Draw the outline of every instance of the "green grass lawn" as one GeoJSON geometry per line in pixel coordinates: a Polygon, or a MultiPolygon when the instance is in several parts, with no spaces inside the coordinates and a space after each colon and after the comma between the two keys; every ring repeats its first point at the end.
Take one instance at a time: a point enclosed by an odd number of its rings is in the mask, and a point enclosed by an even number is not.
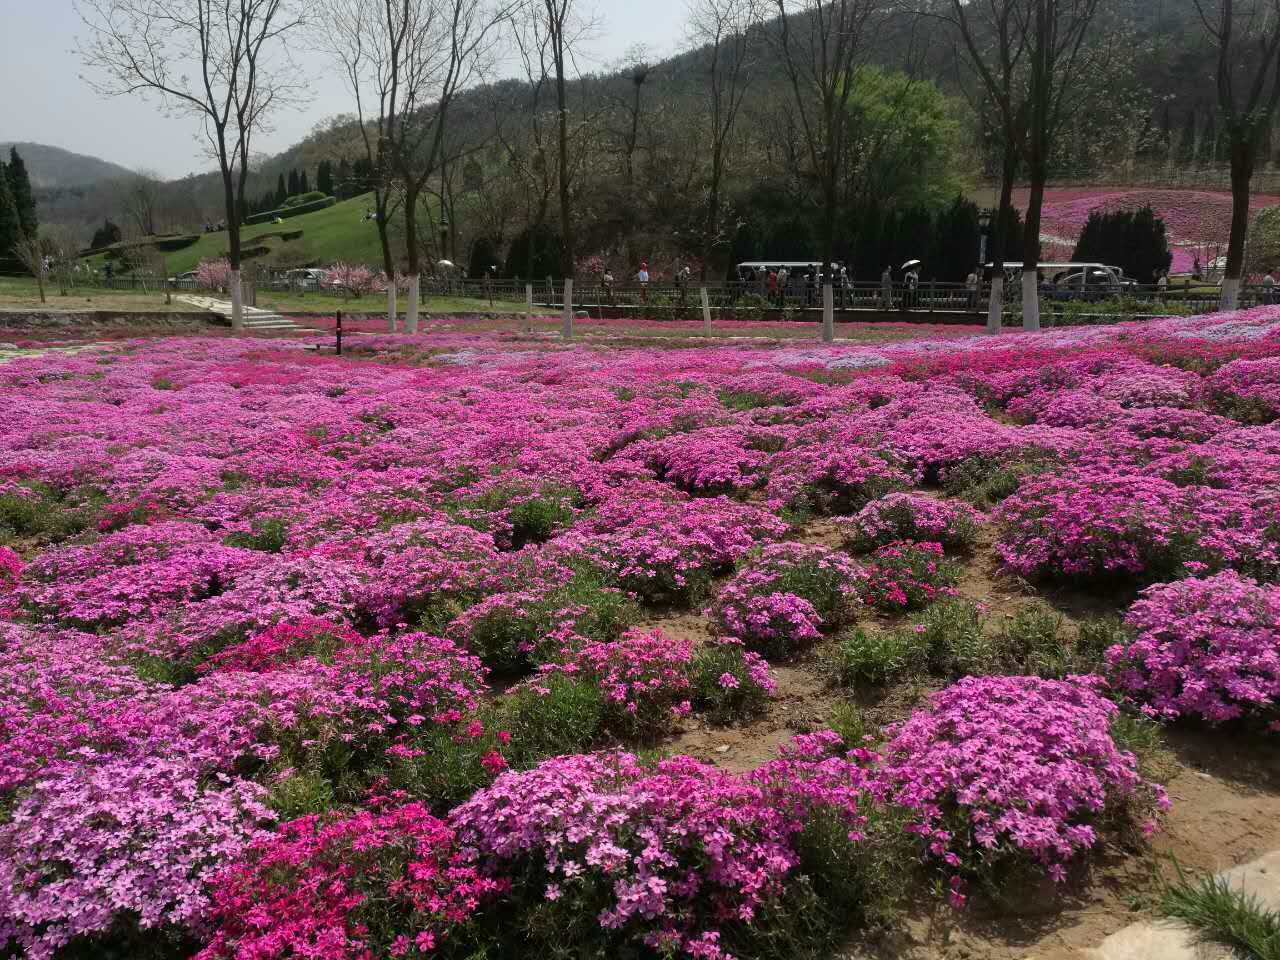
{"type": "MultiPolygon", "coordinates": [[[[381,257],[376,224],[372,220],[363,222],[361,218],[372,205],[372,194],[366,194],[341,202],[322,210],[285,219],[279,224],[264,223],[241,227],[242,244],[245,248],[262,245],[271,250],[264,259],[271,259],[272,254],[283,256],[296,263],[313,261],[323,263],[341,260],[379,264],[381,257]],[[281,234],[302,230],[302,237],[285,241],[281,234]]],[[[227,232],[201,234],[195,244],[165,254],[165,266],[169,275],[175,275],[195,268],[201,260],[225,256],[228,249],[227,232]]],[[[105,268],[106,258],[100,254],[86,258],[86,262],[99,271],[105,268]]],[[[246,258],[249,263],[264,257],[246,258]]]]}
{"type": "MultiPolygon", "coordinates": [[[[164,292],[108,289],[90,286],[78,286],[65,296],[59,294],[56,285],[46,284],[46,302],[41,305],[35,280],[29,278],[0,277],[0,310],[43,309],[57,311],[184,312],[204,312],[202,308],[181,301],[183,292],[202,297],[211,295],[209,291],[175,291],[172,303],[167,305],[164,292]]],[[[298,314],[308,313],[331,315],[339,308],[349,313],[385,314],[386,302],[384,293],[345,299],[339,295],[312,293],[274,292],[263,290],[258,293],[257,307],[283,313],[298,314]]],[[[421,309],[426,314],[510,313],[523,311],[524,303],[495,300],[492,309],[487,299],[427,296],[421,302],[421,309]]],[[[398,302],[399,314],[405,313],[405,298],[401,296],[398,302]]],[[[538,308],[538,313],[556,313],[538,308]]]]}

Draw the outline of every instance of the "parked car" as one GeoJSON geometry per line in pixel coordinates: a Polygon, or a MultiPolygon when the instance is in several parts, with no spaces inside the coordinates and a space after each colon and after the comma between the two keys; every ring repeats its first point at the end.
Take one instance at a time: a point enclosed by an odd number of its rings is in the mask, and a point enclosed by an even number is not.
{"type": "Polygon", "coordinates": [[[1092,267],[1063,271],[1051,277],[1048,293],[1054,300],[1101,300],[1135,290],[1137,286],[1136,282],[1126,277],[1116,268],[1092,267]]]}
{"type": "Polygon", "coordinates": [[[324,285],[327,278],[327,271],[319,268],[300,268],[276,275],[272,282],[272,290],[288,290],[317,291],[324,285]]]}
{"type": "Polygon", "coordinates": [[[194,285],[197,278],[197,271],[193,271],[184,272],[168,278],[168,282],[171,284],[194,285]]]}

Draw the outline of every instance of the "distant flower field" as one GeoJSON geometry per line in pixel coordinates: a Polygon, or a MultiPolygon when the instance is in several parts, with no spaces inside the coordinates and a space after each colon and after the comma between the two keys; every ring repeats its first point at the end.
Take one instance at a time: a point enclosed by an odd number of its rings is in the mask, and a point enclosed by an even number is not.
{"type": "MultiPolygon", "coordinates": [[[[1113,212],[1150,206],[1166,223],[1174,256],[1172,273],[1190,272],[1197,256],[1203,266],[1225,253],[1231,218],[1231,197],[1229,192],[1121,188],[1052,188],[1047,190],[1042,216],[1041,236],[1051,256],[1069,258],[1082,229],[1092,211],[1113,212]]],[[[1250,209],[1255,213],[1264,208],[1280,204],[1280,197],[1253,196],[1250,209]]],[[[1015,192],[1015,204],[1025,210],[1027,199],[1025,190],[1015,192]]]]}

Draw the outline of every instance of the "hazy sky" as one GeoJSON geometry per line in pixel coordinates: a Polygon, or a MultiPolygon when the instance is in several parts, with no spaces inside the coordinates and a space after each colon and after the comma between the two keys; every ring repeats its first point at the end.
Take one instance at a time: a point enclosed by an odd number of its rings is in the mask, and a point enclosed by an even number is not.
{"type": "MultiPolygon", "coordinates": [[[[75,39],[85,31],[71,0],[0,0],[0,141],[37,141],[135,168],[149,168],[170,178],[210,168],[201,145],[194,137],[200,131],[193,119],[165,117],[157,101],[133,97],[101,98],[80,79],[83,68],[75,49],[75,39]]],[[[633,45],[642,44],[655,56],[674,52],[682,43],[687,0],[583,0],[584,6],[593,8],[598,26],[583,69],[596,68],[620,59],[633,45]]],[[[312,77],[310,104],[298,110],[276,114],[274,131],[256,142],[257,149],[268,154],[290,146],[325,118],[351,110],[347,92],[337,74],[321,58],[299,47],[291,51],[305,72],[312,77]]]]}

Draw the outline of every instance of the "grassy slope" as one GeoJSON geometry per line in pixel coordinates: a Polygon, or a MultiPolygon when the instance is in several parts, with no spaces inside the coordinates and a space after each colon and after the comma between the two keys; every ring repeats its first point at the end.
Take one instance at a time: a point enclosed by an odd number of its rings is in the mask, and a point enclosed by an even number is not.
{"type": "MultiPolygon", "coordinates": [[[[372,195],[367,193],[319,211],[283,220],[281,224],[264,223],[242,227],[242,244],[247,247],[256,245],[254,241],[266,235],[262,243],[293,261],[313,261],[326,264],[338,259],[379,265],[381,261],[376,225],[371,221],[361,222],[361,218],[372,203],[372,195]],[[303,230],[302,238],[286,241],[280,238],[279,233],[303,230]]],[[[204,234],[192,245],[166,254],[166,270],[172,275],[193,269],[201,260],[225,255],[228,247],[227,233],[223,232],[204,234]]],[[[105,262],[100,255],[88,259],[93,266],[101,271],[105,262]]]]}

